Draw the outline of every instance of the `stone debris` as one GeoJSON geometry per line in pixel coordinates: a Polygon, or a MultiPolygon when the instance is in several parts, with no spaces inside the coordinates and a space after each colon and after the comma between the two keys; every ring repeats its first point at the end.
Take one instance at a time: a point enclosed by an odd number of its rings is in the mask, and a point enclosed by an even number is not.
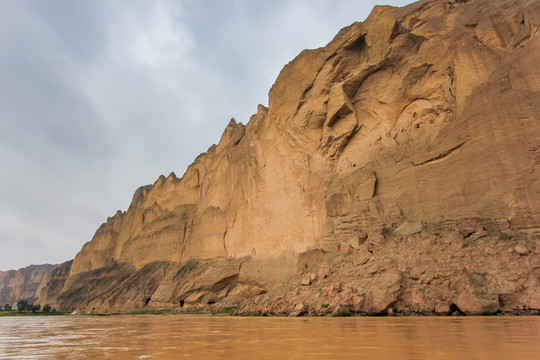
{"type": "Polygon", "coordinates": [[[530,252],[525,243],[520,243],[514,247],[514,251],[518,254],[522,256],[525,256],[529,254],[530,252]]]}

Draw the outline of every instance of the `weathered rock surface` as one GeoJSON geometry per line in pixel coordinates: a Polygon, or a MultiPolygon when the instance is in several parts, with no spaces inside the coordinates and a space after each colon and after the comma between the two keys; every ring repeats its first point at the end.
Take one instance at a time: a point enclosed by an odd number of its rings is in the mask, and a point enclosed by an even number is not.
{"type": "Polygon", "coordinates": [[[538,257],[535,242],[540,236],[540,186],[538,168],[540,161],[540,69],[537,64],[540,51],[540,3],[535,0],[425,0],[402,8],[376,7],[366,21],[344,28],[326,47],[304,51],[284,68],[269,93],[269,108],[261,105],[245,126],[231,119],[218,145],[197,157],[181,179],[173,173],[137,190],[129,209],[108,219],[74,259],[57,301],[60,307],[87,309],[118,309],[145,306],[173,306],[207,303],[243,303],[241,312],[291,313],[304,311],[303,303],[314,306],[310,313],[322,314],[398,312],[439,312],[456,307],[470,314],[540,308],[538,257]],[[324,259],[329,268],[317,267],[324,259]]]}
{"type": "Polygon", "coordinates": [[[43,305],[48,304],[52,307],[56,308],[60,307],[58,301],[57,297],[61,294],[71,270],[72,261],[68,261],[59,265],[51,271],[47,276],[45,280],[45,286],[41,290],[39,294],[39,303],[43,305]]]}
{"type": "Polygon", "coordinates": [[[18,270],[2,271],[0,273],[0,306],[2,307],[6,304],[13,306],[19,300],[27,300],[31,303],[37,304],[42,290],[47,283],[47,278],[50,272],[54,270],[58,265],[43,264],[45,265],[32,265],[18,270]]]}
{"type": "Polygon", "coordinates": [[[238,310],[240,315],[283,315],[296,312],[300,304],[307,307],[309,315],[385,314],[389,312],[396,314],[431,314],[448,315],[454,308],[466,314],[527,313],[537,314],[540,307],[540,298],[538,291],[540,284],[540,257],[531,255],[523,256],[513,252],[517,239],[510,240],[494,233],[475,241],[465,239],[469,244],[466,248],[456,249],[448,246],[454,235],[451,229],[438,228],[428,230],[421,234],[406,236],[389,235],[384,245],[371,248],[372,253],[366,250],[367,244],[349,254],[327,253],[321,260],[295,275],[282,287],[275,288],[263,295],[246,300],[238,310]],[[329,272],[326,278],[319,277],[307,286],[298,286],[296,279],[302,279],[314,272],[324,268],[329,272]],[[368,260],[358,263],[354,260],[363,256],[369,253],[368,260]]]}

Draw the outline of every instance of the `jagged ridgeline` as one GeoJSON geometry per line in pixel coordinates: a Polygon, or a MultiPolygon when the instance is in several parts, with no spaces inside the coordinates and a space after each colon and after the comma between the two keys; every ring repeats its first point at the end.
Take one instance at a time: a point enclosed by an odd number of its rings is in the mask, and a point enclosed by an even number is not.
{"type": "Polygon", "coordinates": [[[72,261],[54,270],[40,300],[59,308],[104,311],[116,311],[144,307],[187,307],[199,304],[218,306],[241,305],[238,313],[381,313],[386,311],[436,313],[459,311],[471,313],[517,312],[540,308],[540,249],[537,243],[540,226],[540,124],[540,3],[536,0],[428,0],[401,8],[377,6],[366,21],[343,28],[326,47],[305,51],[284,67],[269,94],[269,108],[261,105],[246,125],[230,121],[219,143],[195,159],[182,178],[161,176],[154,184],[137,189],[129,209],[108,219],[72,261]]]}

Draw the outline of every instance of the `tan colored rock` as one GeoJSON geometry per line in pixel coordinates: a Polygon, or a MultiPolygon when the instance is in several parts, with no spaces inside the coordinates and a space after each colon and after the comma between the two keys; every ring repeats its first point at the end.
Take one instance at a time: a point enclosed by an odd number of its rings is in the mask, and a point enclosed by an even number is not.
{"type": "Polygon", "coordinates": [[[44,305],[45,304],[49,304],[53,308],[59,308],[58,297],[62,292],[64,288],[67,279],[70,273],[72,262],[73,261],[69,261],[61,264],[50,272],[46,279],[46,284],[41,290],[39,297],[39,303],[44,305]]]}
{"type": "Polygon", "coordinates": [[[355,313],[359,313],[363,311],[365,311],[365,296],[356,294],[354,294],[351,299],[349,303],[349,308],[351,312],[355,313]]]}
{"type": "Polygon", "coordinates": [[[400,272],[395,270],[389,270],[374,276],[374,285],[376,288],[366,293],[366,312],[369,314],[378,314],[384,312],[387,308],[398,300],[401,287],[402,276],[400,272]]]}
{"type": "Polygon", "coordinates": [[[420,232],[422,229],[422,225],[420,222],[414,223],[409,222],[405,221],[394,230],[394,233],[401,236],[410,235],[420,232]]]}
{"type": "Polygon", "coordinates": [[[470,235],[470,239],[473,241],[475,241],[488,235],[485,230],[486,229],[480,228],[472,234],[470,235]]]}
{"type": "Polygon", "coordinates": [[[8,276],[9,276],[10,273],[7,271],[1,271],[0,269],[0,283],[2,283],[4,279],[8,276]]]}
{"type": "Polygon", "coordinates": [[[322,261],[326,252],[320,249],[314,249],[299,254],[297,261],[297,271],[306,271],[310,268],[314,267],[322,261]]]}
{"type": "Polygon", "coordinates": [[[21,269],[2,272],[0,279],[0,306],[3,307],[6,303],[14,307],[18,300],[26,300],[30,303],[43,305],[46,303],[39,303],[39,297],[42,290],[46,285],[48,276],[58,265],[53,265],[46,264],[42,265],[32,265],[21,269]]]}
{"type": "Polygon", "coordinates": [[[356,252],[346,255],[335,253],[328,253],[320,260],[332,267],[332,271],[327,278],[320,278],[315,286],[300,286],[300,278],[306,274],[297,273],[295,281],[288,282],[277,289],[243,302],[238,314],[246,314],[264,308],[265,304],[280,303],[276,310],[267,313],[277,315],[290,313],[298,303],[314,304],[318,315],[325,315],[332,312],[338,304],[346,304],[352,314],[381,314],[391,308],[397,314],[416,314],[435,315],[460,314],[460,310],[469,314],[517,313],[526,314],[540,307],[540,282],[534,260],[531,267],[531,257],[517,256],[507,252],[507,235],[501,234],[502,238],[489,237],[473,242],[457,256],[444,240],[452,233],[452,228],[436,235],[444,241],[434,241],[433,235],[422,233],[413,234],[395,241],[391,238],[365,263],[354,263],[356,252]],[[318,309],[321,304],[330,304],[328,308],[318,309]],[[485,247],[493,249],[492,253],[486,253],[485,247]]]}
{"type": "MultiPolygon", "coordinates": [[[[268,108],[261,105],[246,125],[230,120],[218,144],[196,158],[181,178],[171,174],[137,190],[128,209],[109,218],[76,256],[57,301],[64,307],[106,308],[110,307],[176,305],[181,296],[192,302],[234,301],[259,293],[281,288],[285,280],[294,277],[296,296],[306,296],[317,287],[302,286],[298,271],[308,274],[327,250],[351,261],[331,274],[324,281],[342,281],[343,273],[359,283],[347,296],[365,296],[364,312],[379,313],[401,300],[420,311],[434,311],[439,297],[458,296],[456,289],[441,285],[455,277],[475,290],[461,300],[474,311],[490,310],[496,305],[478,294],[499,294],[509,300],[503,306],[515,307],[536,285],[524,282],[525,271],[492,273],[494,263],[475,247],[503,243],[502,232],[536,233],[540,227],[540,186],[538,170],[540,161],[540,97],[539,38],[540,7],[535,0],[478,0],[466,2],[427,0],[401,8],[377,7],[363,23],[355,23],[341,30],[326,47],[304,51],[284,67],[270,91],[268,108]],[[415,278],[442,269],[447,272],[433,279],[416,302],[411,289],[399,285],[411,272],[415,278]],[[453,228],[464,232],[461,238],[439,247],[453,228]],[[461,275],[459,264],[475,270],[461,275]],[[484,278],[487,272],[503,284],[484,278]],[[525,288],[513,288],[512,277],[525,288]]],[[[258,304],[272,312],[289,311],[296,302],[285,296],[274,305],[258,304]]],[[[508,265],[510,254],[498,248],[491,256],[508,265]]]]}
{"type": "Polygon", "coordinates": [[[448,314],[450,310],[449,305],[445,303],[440,303],[439,305],[438,303],[435,309],[435,313],[439,314],[444,315],[448,314]]]}
{"type": "Polygon", "coordinates": [[[526,245],[525,243],[521,242],[514,247],[514,251],[518,254],[522,256],[525,256],[529,254],[530,252],[530,251],[526,245]]]}
{"type": "Polygon", "coordinates": [[[352,252],[353,248],[350,244],[351,243],[346,242],[342,242],[339,246],[339,249],[341,253],[348,254],[352,252]]]}
{"type": "Polygon", "coordinates": [[[468,314],[494,314],[500,309],[500,304],[498,298],[496,294],[488,294],[484,296],[478,295],[472,290],[468,289],[461,293],[456,303],[460,310],[468,314]]]}
{"type": "Polygon", "coordinates": [[[468,246],[468,242],[465,238],[464,240],[462,233],[456,231],[454,232],[448,236],[447,241],[449,241],[451,249],[456,250],[460,250],[465,248],[468,246]]]}
{"type": "Polygon", "coordinates": [[[318,271],[317,273],[317,277],[321,279],[324,279],[328,277],[330,273],[330,267],[328,263],[327,262],[323,262],[320,266],[318,271]]]}
{"type": "Polygon", "coordinates": [[[433,275],[422,275],[420,278],[420,282],[424,284],[429,284],[433,281],[434,277],[433,275]]]}
{"type": "Polygon", "coordinates": [[[289,314],[289,316],[294,317],[300,316],[306,314],[308,310],[308,308],[306,304],[300,303],[294,309],[294,311],[289,314]]]}
{"type": "Polygon", "coordinates": [[[351,314],[350,311],[349,306],[348,306],[344,304],[338,304],[333,308],[332,312],[332,316],[336,317],[343,316],[348,316],[351,314]]]}
{"type": "Polygon", "coordinates": [[[371,248],[367,247],[362,247],[364,248],[361,248],[357,251],[353,253],[353,258],[352,260],[355,265],[363,265],[369,261],[373,255],[372,251],[368,250],[371,248]]]}

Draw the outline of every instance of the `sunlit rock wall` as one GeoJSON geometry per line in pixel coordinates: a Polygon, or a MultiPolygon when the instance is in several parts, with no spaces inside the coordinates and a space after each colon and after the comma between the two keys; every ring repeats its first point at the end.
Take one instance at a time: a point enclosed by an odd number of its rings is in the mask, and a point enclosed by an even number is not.
{"type": "MultiPolygon", "coordinates": [[[[366,21],[344,28],[326,47],[305,51],[284,67],[269,94],[269,108],[261,105],[246,125],[231,120],[218,144],[199,156],[180,179],[174,173],[136,191],[129,209],[108,219],[76,256],[65,284],[63,299],[74,307],[88,302],[79,295],[66,296],[76,288],[82,295],[81,278],[99,279],[102,272],[121,267],[128,275],[156,266],[173,267],[156,278],[155,290],[128,305],[176,303],[183,296],[195,301],[212,297],[223,299],[243,287],[247,296],[266,291],[295,272],[298,255],[313,248],[336,251],[344,246],[358,247],[366,241],[375,243],[394,231],[406,235],[434,226],[463,228],[464,221],[493,231],[518,232],[534,237],[540,226],[540,185],[538,172],[540,136],[538,117],[540,113],[539,27],[540,3],[534,0],[482,0],[460,1],[435,0],[418,2],[403,8],[376,7],[366,21]],[[206,286],[179,293],[177,274],[189,260],[229,269],[228,261],[236,265],[227,276],[215,278],[225,286],[211,290],[206,286]]],[[[96,308],[117,305],[104,291],[96,308]]]]}

